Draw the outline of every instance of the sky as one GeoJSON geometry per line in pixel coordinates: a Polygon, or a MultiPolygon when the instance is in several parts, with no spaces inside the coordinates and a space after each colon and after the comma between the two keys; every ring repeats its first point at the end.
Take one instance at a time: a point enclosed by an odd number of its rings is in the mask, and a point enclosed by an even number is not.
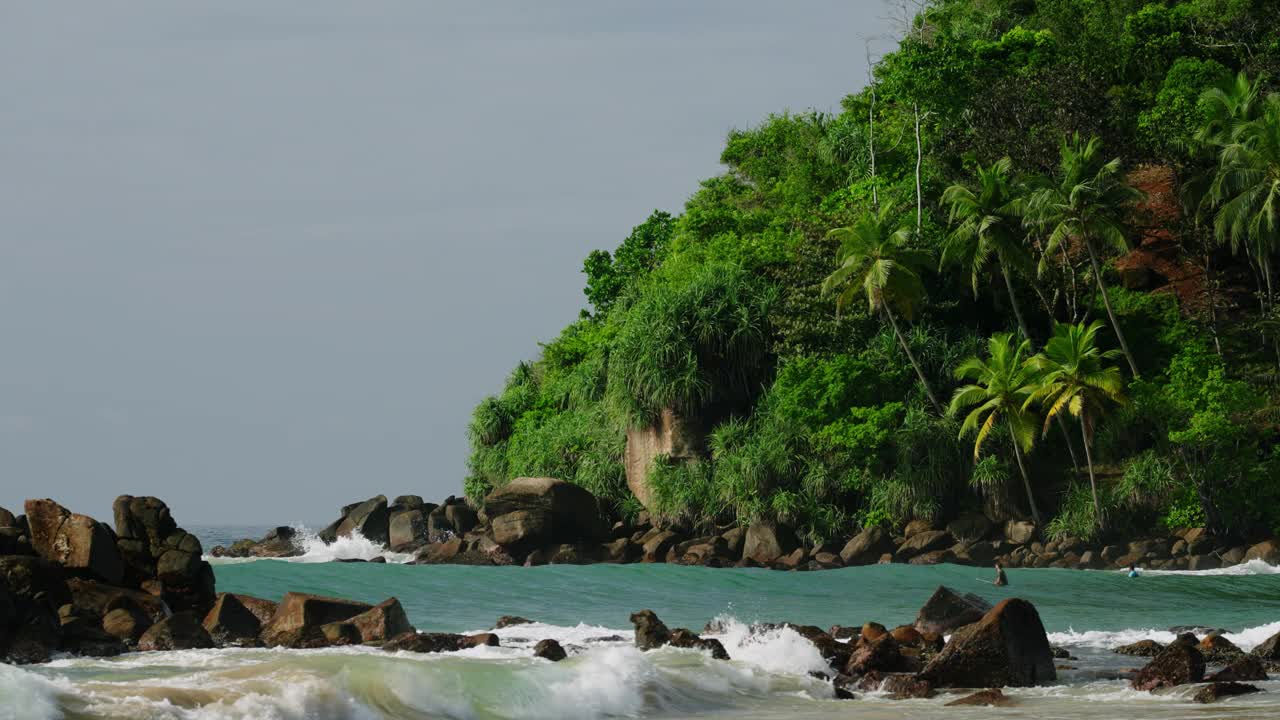
{"type": "Polygon", "coordinates": [[[327,523],[345,503],[375,495],[417,494],[435,500],[462,492],[470,410],[583,308],[581,261],[592,248],[613,248],[655,208],[678,212],[700,180],[723,171],[717,160],[727,133],[784,110],[833,109],[866,79],[865,39],[884,36],[890,23],[880,0],[704,0],[473,2],[157,0],[0,1],[0,390],[0,505],[19,512],[25,497],[52,497],[73,510],[107,519],[118,494],[157,495],[168,502],[180,524],[327,523]]]}

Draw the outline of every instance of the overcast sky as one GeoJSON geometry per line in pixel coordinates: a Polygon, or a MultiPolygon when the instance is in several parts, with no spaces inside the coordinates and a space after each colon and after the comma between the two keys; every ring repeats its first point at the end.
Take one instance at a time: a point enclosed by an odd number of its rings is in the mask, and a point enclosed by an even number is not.
{"type": "Polygon", "coordinates": [[[460,495],[470,409],[583,307],[581,260],[592,248],[612,248],[655,207],[677,212],[700,179],[716,174],[725,134],[787,109],[831,109],[865,79],[864,38],[884,33],[880,0],[556,2],[229,2],[0,0],[0,490],[0,504],[19,512],[24,497],[48,497],[106,520],[116,494],[158,494],[185,524],[327,522],[344,503],[376,494],[460,495]]]}

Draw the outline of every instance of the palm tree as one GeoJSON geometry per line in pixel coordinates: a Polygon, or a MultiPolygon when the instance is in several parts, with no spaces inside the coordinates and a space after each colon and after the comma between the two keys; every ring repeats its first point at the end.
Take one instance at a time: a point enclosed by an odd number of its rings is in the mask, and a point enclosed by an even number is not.
{"type": "Polygon", "coordinates": [[[1044,408],[1045,416],[1043,431],[1047,432],[1050,420],[1065,412],[1079,420],[1092,493],[1095,515],[1100,527],[1104,526],[1091,453],[1091,444],[1096,423],[1108,402],[1121,403],[1125,401],[1123,391],[1124,381],[1119,368],[1107,363],[1121,354],[1115,350],[1104,351],[1096,345],[1096,334],[1102,326],[1101,320],[1087,324],[1060,324],[1042,352],[1028,362],[1039,376],[1034,390],[1025,402],[1026,407],[1038,402],[1044,408]]]}
{"type": "Polygon", "coordinates": [[[1219,206],[1214,219],[1215,234],[1221,242],[1229,242],[1234,252],[1244,249],[1261,273],[1268,307],[1273,303],[1274,295],[1271,259],[1280,241],[1280,95],[1273,94],[1266,98],[1255,119],[1236,122],[1230,129],[1229,142],[1222,148],[1217,171],[1209,190],[1209,197],[1219,206]]]}
{"type": "Polygon", "coordinates": [[[1120,158],[1103,161],[1101,139],[1094,137],[1084,143],[1078,134],[1062,144],[1060,165],[1056,175],[1031,197],[1028,208],[1028,222],[1041,225],[1048,234],[1044,255],[1049,256],[1067,240],[1076,239],[1082,242],[1088,252],[1096,284],[1101,294],[1111,325],[1134,377],[1139,377],[1139,370],[1116,318],[1106,287],[1102,280],[1099,258],[1100,244],[1124,251],[1129,249],[1124,223],[1129,207],[1143,197],[1143,193],[1129,184],[1122,175],[1120,158]]]}
{"type": "Polygon", "coordinates": [[[1002,276],[1013,312],[1023,336],[1029,339],[1030,335],[1013,286],[1011,272],[1029,267],[1030,257],[1023,243],[1024,235],[1022,214],[1024,203],[1012,176],[1012,160],[1006,157],[989,166],[976,168],[976,190],[962,184],[954,184],[943,191],[942,202],[950,207],[950,218],[955,227],[945,240],[940,261],[941,266],[956,264],[969,271],[974,295],[978,295],[978,286],[995,261],[995,269],[1002,276]]]}
{"type": "Polygon", "coordinates": [[[953,416],[971,407],[961,426],[960,437],[975,432],[974,459],[978,459],[983,444],[994,427],[1003,421],[1008,428],[1014,453],[1035,522],[1040,526],[1041,520],[1023,459],[1023,452],[1031,452],[1035,439],[1035,420],[1027,404],[1036,387],[1036,371],[1025,361],[1031,345],[1025,338],[1015,346],[1012,333],[997,333],[988,339],[989,359],[973,357],[960,364],[955,371],[957,379],[973,381],[955,391],[948,412],[953,416]]]}
{"type": "Polygon", "coordinates": [[[823,285],[823,293],[837,292],[837,313],[854,300],[863,291],[871,311],[880,311],[890,324],[899,343],[914,369],[936,411],[941,415],[943,410],[899,326],[897,313],[910,320],[924,293],[920,272],[931,264],[929,253],[907,246],[914,230],[898,222],[894,209],[886,205],[877,212],[867,212],[853,225],[831,230],[829,236],[841,242],[836,257],[838,268],[827,277],[823,285]]]}
{"type": "Polygon", "coordinates": [[[1240,125],[1255,120],[1259,115],[1262,108],[1261,79],[1252,79],[1242,70],[1234,77],[1218,86],[1207,89],[1201,95],[1201,104],[1207,116],[1207,122],[1196,134],[1194,138],[1197,143],[1208,147],[1228,145],[1231,141],[1234,129],[1240,125]]]}

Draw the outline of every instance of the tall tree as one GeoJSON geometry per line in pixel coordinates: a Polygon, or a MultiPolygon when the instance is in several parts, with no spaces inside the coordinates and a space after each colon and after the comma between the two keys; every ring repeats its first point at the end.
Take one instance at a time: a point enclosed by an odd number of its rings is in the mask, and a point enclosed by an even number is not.
{"type": "Polygon", "coordinates": [[[959,365],[955,371],[956,378],[972,382],[955,390],[948,412],[953,416],[971,407],[961,426],[961,437],[975,432],[974,459],[978,460],[983,443],[998,424],[1003,423],[1008,429],[1014,454],[1034,520],[1039,526],[1041,519],[1022,454],[1031,451],[1035,441],[1035,419],[1028,407],[1030,398],[1036,388],[1036,372],[1025,357],[1030,351],[1030,341],[1025,339],[1016,344],[1011,333],[997,333],[988,340],[988,359],[970,358],[959,365]]]}
{"type": "Polygon", "coordinates": [[[1136,378],[1141,374],[1117,320],[1102,275],[1099,256],[1103,246],[1126,252],[1129,248],[1124,222],[1133,204],[1143,198],[1143,193],[1129,184],[1123,176],[1120,159],[1104,160],[1101,139],[1094,137],[1085,142],[1078,134],[1062,143],[1058,171],[1029,199],[1027,221],[1042,226],[1047,233],[1045,256],[1050,255],[1069,240],[1077,240],[1086,248],[1096,283],[1112,326],[1131,371],[1136,378]]]}
{"type": "Polygon", "coordinates": [[[898,313],[910,321],[924,295],[920,273],[932,263],[928,252],[910,247],[913,229],[900,223],[895,209],[887,204],[877,212],[867,212],[853,225],[831,230],[829,236],[841,242],[836,255],[837,269],[827,277],[823,285],[824,293],[837,292],[837,308],[839,312],[862,292],[871,311],[879,311],[891,326],[896,338],[914,369],[932,405],[939,414],[943,414],[943,408],[908,343],[898,322],[898,313]]]}
{"type": "Polygon", "coordinates": [[[1124,402],[1124,381],[1119,368],[1108,362],[1121,354],[1115,350],[1102,350],[1096,343],[1097,332],[1102,326],[1101,320],[1087,324],[1059,324],[1042,352],[1028,362],[1038,374],[1035,389],[1026,402],[1027,407],[1037,402],[1043,407],[1045,416],[1043,431],[1047,432],[1050,421],[1065,412],[1079,421],[1092,493],[1096,521],[1101,529],[1105,526],[1097,486],[1091,450],[1096,423],[1108,404],[1124,402]]]}
{"type": "Polygon", "coordinates": [[[942,195],[942,202],[950,208],[950,219],[955,227],[944,242],[940,261],[942,265],[959,265],[969,272],[973,293],[977,297],[979,284],[991,271],[998,272],[1004,281],[1011,306],[1024,339],[1031,337],[1013,286],[1012,273],[1030,266],[1030,256],[1023,242],[1022,198],[1017,189],[1012,174],[1012,160],[1006,157],[989,166],[976,168],[975,187],[957,183],[947,188],[942,195]]]}

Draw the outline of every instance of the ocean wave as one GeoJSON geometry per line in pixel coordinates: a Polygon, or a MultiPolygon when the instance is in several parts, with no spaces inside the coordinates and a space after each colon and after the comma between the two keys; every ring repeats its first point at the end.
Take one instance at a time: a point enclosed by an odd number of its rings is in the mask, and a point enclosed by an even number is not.
{"type": "MultiPolygon", "coordinates": [[[[1111,631],[1096,630],[1056,632],[1047,633],[1052,644],[1085,647],[1110,650],[1146,639],[1150,639],[1163,643],[1170,643],[1177,635],[1167,629],[1142,629],[1135,628],[1111,631]]],[[[1226,632],[1225,637],[1242,649],[1248,651],[1280,632],[1280,621],[1244,629],[1239,632],[1226,632]]]]}
{"type": "Polygon", "coordinates": [[[58,697],[64,690],[54,681],[23,669],[0,662],[0,720],[52,720],[63,717],[59,708],[58,697]]]}
{"type": "Polygon", "coordinates": [[[302,552],[300,556],[284,558],[220,558],[206,555],[204,559],[215,565],[237,564],[267,560],[304,563],[320,563],[347,560],[371,560],[382,556],[388,563],[403,564],[414,560],[413,554],[392,552],[384,546],[366,538],[357,531],[346,537],[339,537],[332,543],[326,543],[311,529],[303,525],[294,525],[295,535],[294,543],[302,552]]]}
{"type": "MultiPolygon", "coordinates": [[[[1260,559],[1250,560],[1250,561],[1227,567],[1215,569],[1193,571],[1189,570],[1143,570],[1142,574],[1155,575],[1223,576],[1270,575],[1280,574],[1280,566],[1273,566],[1260,559]]],[[[1116,572],[1127,572],[1122,569],[1116,572]]]]}

